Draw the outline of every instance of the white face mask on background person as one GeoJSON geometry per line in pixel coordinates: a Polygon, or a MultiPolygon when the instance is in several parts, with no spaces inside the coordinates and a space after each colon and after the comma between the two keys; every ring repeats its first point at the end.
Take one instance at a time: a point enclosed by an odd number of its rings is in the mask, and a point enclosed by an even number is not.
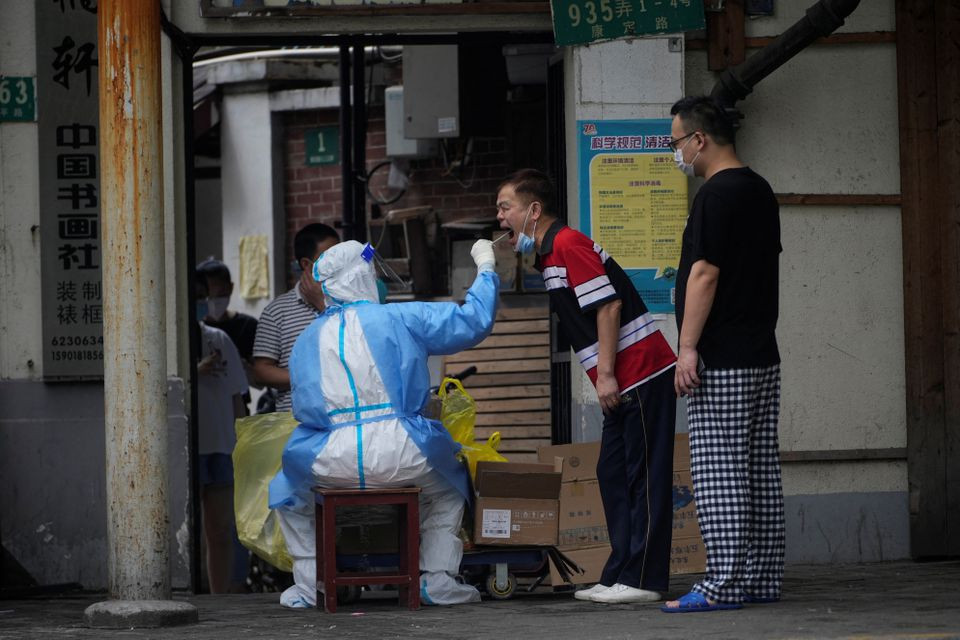
{"type": "Polygon", "coordinates": [[[683,149],[693,137],[692,133],[690,138],[674,151],[674,158],[677,168],[686,175],[690,177],[695,177],[695,169],[694,164],[701,153],[699,150],[692,160],[688,163],[683,160],[683,149]]]}
{"type": "Polygon", "coordinates": [[[220,320],[226,312],[228,307],[230,298],[226,296],[221,297],[211,297],[207,298],[208,314],[209,317],[215,320],[220,320]]]}

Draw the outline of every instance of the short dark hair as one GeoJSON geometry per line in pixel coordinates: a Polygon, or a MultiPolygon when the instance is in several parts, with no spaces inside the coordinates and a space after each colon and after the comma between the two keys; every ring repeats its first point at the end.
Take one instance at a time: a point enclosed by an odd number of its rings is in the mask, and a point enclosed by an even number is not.
{"type": "Polygon", "coordinates": [[[319,223],[311,223],[300,229],[296,234],[294,238],[294,254],[296,260],[313,258],[316,251],[317,245],[326,240],[331,239],[340,240],[338,233],[331,227],[325,224],[319,223]]]}
{"type": "Polygon", "coordinates": [[[211,279],[215,279],[227,284],[232,282],[231,274],[229,269],[225,263],[211,257],[206,259],[196,266],[196,270],[199,277],[204,280],[205,285],[211,279]]]}
{"type": "Polygon", "coordinates": [[[670,112],[671,116],[679,116],[685,127],[685,133],[692,133],[698,130],[708,135],[719,145],[729,145],[735,143],[735,129],[733,123],[722,106],[712,98],[708,96],[687,96],[677,101],[672,107],[670,112]]]}
{"type": "Polygon", "coordinates": [[[534,200],[540,201],[545,212],[550,215],[557,215],[556,208],[556,188],[550,177],[541,171],[530,168],[525,168],[517,171],[508,176],[498,187],[498,191],[507,186],[512,187],[517,194],[526,196],[534,200]]]}

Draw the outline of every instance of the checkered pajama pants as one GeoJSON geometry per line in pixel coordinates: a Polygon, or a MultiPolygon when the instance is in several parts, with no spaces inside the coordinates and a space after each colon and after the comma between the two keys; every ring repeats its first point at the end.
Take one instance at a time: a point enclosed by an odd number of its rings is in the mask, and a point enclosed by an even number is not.
{"type": "Polygon", "coordinates": [[[785,547],[784,514],[777,428],[780,398],[780,367],[775,366],[741,369],[705,369],[700,377],[702,383],[688,400],[688,414],[692,477],[699,521],[707,553],[706,576],[692,589],[708,598],[722,602],[742,602],[744,595],[763,598],[780,598],[785,547]]]}

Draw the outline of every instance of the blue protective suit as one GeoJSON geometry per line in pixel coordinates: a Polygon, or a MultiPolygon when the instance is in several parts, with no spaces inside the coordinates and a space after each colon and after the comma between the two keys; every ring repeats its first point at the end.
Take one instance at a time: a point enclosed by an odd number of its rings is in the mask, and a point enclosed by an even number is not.
{"type": "Polygon", "coordinates": [[[468,490],[466,469],[455,458],[459,448],[442,425],[419,414],[428,399],[430,379],[426,357],[435,354],[451,354],[476,345],[490,333],[495,317],[500,283],[495,271],[480,271],[463,304],[418,302],[379,305],[374,290],[367,299],[346,300],[328,293],[330,305],[297,339],[290,362],[294,417],[301,423],[289,438],[283,457],[283,468],[270,485],[270,506],[277,511],[294,564],[295,585],[281,599],[288,606],[299,598],[311,605],[315,600],[315,552],[312,485],[340,488],[369,488],[412,485],[421,486],[421,595],[425,603],[450,604],[480,600],[475,588],[455,583],[463,548],[457,535],[468,490]]]}

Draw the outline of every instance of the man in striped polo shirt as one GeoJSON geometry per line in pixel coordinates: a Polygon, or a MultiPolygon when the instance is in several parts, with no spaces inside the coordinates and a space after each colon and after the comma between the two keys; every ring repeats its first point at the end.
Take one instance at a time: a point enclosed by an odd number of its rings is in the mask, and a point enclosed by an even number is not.
{"type": "Polygon", "coordinates": [[[674,354],[623,269],[589,237],[561,223],[555,216],[554,185],[544,173],[526,168],[508,177],[500,186],[497,198],[498,219],[502,228],[511,231],[510,242],[518,253],[537,252],[536,266],[540,270],[562,329],[595,387],[604,415],[600,457],[597,472],[612,550],[597,586],[576,592],[575,598],[603,603],[655,602],[668,587],[670,546],[672,530],[672,462],[676,404],[673,389],[674,354]]]}
{"type": "Polygon", "coordinates": [[[296,339],[324,308],[323,295],[319,285],[311,276],[313,264],[322,253],[339,242],[340,238],[334,229],[324,224],[312,223],[299,230],[294,239],[294,253],[303,275],[291,290],[279,296],[267,305],[261,314],[257,327],[253,350],[253,374],[258,383],[278,390],[276,411],[291,411],[290,377],[288,363],[296,339]]]}

